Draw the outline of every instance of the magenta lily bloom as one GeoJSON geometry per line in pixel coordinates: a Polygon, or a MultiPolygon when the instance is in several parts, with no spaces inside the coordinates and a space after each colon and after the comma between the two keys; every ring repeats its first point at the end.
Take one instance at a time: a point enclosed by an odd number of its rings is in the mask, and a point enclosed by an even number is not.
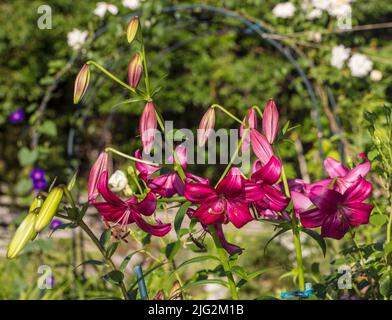
{"type": "MultiPolygon", "coordinates": [[[[374,206],[363,201],[369,197],[372,191],[372,185],[360,176],[356,182],[343,193],[320,186],[316,186],[310,191],[309,198],[311,202],[315,207],[299,213],[301,223],[304,227],[309,228],[321,227],[321,236],[328,237],[336,239],[341,239],[350,228],[363,224],[369,223],[369,217],[374,206]]],[[[310,204],[304,199],[303,207],[310,204]]]]}
{"type": "Polygon", "coordinates": [[[104,171],[108,171],[108,161],[109,157],[108,153],[104,152],[101,152],[101,153],[93,165],[90,171],[88,185],[88,200],[90,203],[94,203],[99,194],[97,187],[99,179],[101,175],[104,171]]]}
{"type": "Polygon", "coordinates": [[[359,164],[351,170],[350,170],[339,162],[332,158],[328,158],[324,161],[324,165],[327,172],[331,178],[337,178],[337,179],[334,185],[334,188],[342,193],[355,183],[360,176],[364,177],[370,172],[371,166],[370,162],[364,153],[362,153],[357,156],[363,160],[363,162],[359,164]]]}
{"type": "Polygon", "coordinates": [[[195,211],[194,216],[204,224],[226,223],[230,220],[237,229],[254,219],[250,212],[249,207],[250,203],[259,201],[263,196],[259,188],[251,186],[245,189],[244,186],[244,181],[238,168],[232,168],[215,189],[210,184],[196,183],[186,183],[184,197],[193,203],[200,204],[199,208],[195,211]]]}
{"type": "MultiPolygon", "coordinates": [[[[240,137],[242,138],[243,135],[245,130],[245,124],[247,120],[249,130],[252,129],[257,129],[257,116],[256,111],[254,108],[250,108],[248,111],[247,115],[248,116],[243,119],[243,123],[240,127],[240,137]]],[[[246,131],[246,135],[243,141],[241,148],[242,148],[242,152],[246,152],[249,148],[251,142],[250,141],[250,133],[246,131]]]]}
{"type": "Polygon", "coordinates": [[[102,215],[105,221],[111,222],[115,224],[125,225],[133,223],[137,224],[139,228],[148,233],[160,237],[166,235],[171,229],[171,225],[159,223],[155,225],[150,224],[145,221],[141,215],[150,216],[156,211],[156,197],[154,193],[150,192],[146,195],[145,199],[139,202],[135,196],[132,197],[127,200],[123,200],[111,191],[108,186],[108,172],[104,171],[101,175],[97,187],[99,192],[106,202],[97,202],[93,203],[100,215],[102,215]]]}
{"type": "MultiPolygon", "coordinates": [[[[164,197],[169,198],[176,194],[183,195],[184,193],[185,185],[180,177],[177,172],[173,171],[159,176],[158,177],[150,178],[151,175],[160,169],[159,167],[148,165],[142,163],[136,162],[136,168],[139,173],[139,177],[144,180],[149,188],[156,193],[164,197]]],[[[187,163],[187,151],[185,147],[179,144],[175,150],[177,157],[182,168],[186,171],[187,163]]],[[[142,160],[141,150],[136,150],[135,157],[142,160]]],[[[187,177],[191,178],[195,176],[190,174],[187,174],[187,177]]],[[[174,161],[173,156],[168,161],[174,161]]]]}
{"type": "MultiPolygon", "coordinates": [[[[234,244],[228,242],[224,236],[223,227],[221,223],[216,223],[218,224],[214,224],[215,229],[218,237],[221,243],[223,248],[231,255],[236,254],[236,253],[241,254],[242,252],[242,248],[234,244]]],[[[191,208],[190,207],[187,211],[188,216],[191,220],[194,216],[195,210],[191,208]]],[[[209,233],[209,229],[207,225],[201,223],[202,226],[205,231],[209,233]]]]}
{"type": "Polygon", "coordinates": [[[274,155],[273,150],[269,142],[265,136],[264,136],[255,129],[251,129],[250,132],[250,139],[252,148],[254,153],[261,162],[263,165],[267,164],[273,155],[274,155]]]}
{"type": "Polygon", "coordinates": [[[157,127],[157,117],[154,102],[147,102],[145,106],[144,110],[141,116],[139,124],[139,129],[144,153],[150,153],[154,144],[157,127]]]}
{"type": "Polygon", "coordinates": [[[275,156],[272,157],[264,167],[258,159],[254,164],[252,170],[251,182],[246,182],[246,188],[255,185],[260,189],[260,193],[265,195],[263,198],[255,203],[257,209],[260,214],[267,217],[272,215],[279,216],[277,213],[283,211],[287,206],[289,202],[289,199],[283,195],[279,187],[274,184],[279,180],[282,166],[280,160],[275,156]]]}
{"type": "Polygon", "coordinates": [[[278,129],[279,115],[278,110],[276,104],[274,100],[270,99],[267,103],[264,110],[263,114],[262,125],[262,130],[269,143],[272,144],[275,140],[278,129]]]}

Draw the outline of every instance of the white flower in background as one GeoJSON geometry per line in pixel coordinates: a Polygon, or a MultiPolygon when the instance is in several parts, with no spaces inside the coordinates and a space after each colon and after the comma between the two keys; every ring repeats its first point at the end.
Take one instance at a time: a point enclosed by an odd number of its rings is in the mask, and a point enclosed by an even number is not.
{"type": "Polygon", "coordinates": [[[121,191],[128,185],[128,181],[126,176],[124,172],[120,170],[116,170],[111,176],[108,183],[110,188],[113,192],[117,192],[121,191]]]}
{"type": "Polygon", "coordinates": [[[86,31],[82,31],[78,29],[74,29],[68,33],[67,36],[67,42],[69,46],[70,47],[75,50],[78,50],[85,42],[87,38],[88,34],[88,32],[86,31]]]}
{"type": "Polygon", "coordinates": [[[332,50],[332,54],[330,63],[331,65],[332,66],[338,69],[340,69],[342,68],[344,63],[348,58],[350,54],[350,48],[346,48],[342,45],[341,45],[334,47],[332,50]]]}
{"type": "Polygon", "coordinates": [[[118,13],[118,9],[115,5],[104,2],[98,2],[94,11],[94,14],[102,18],[106,15],[106,12],[108,12],[112,14],[112,15],[116,15],[118,13]]]}
{"type": "Polygon", "coordinates": [[[332,16],[339,17],[343,17],[349,15],[351,12],[351,6],[350,4],[351,0],[330,0],[330,4],[328,9],[328,13],[332,16]]]}
{"type": "Polygon", "coordinates": [[[319,32],[310,32],[308,37],[310,41],[317,42],[315,43],[320,43],[322,40],[322,34],[319,32]]]}
{"type": "Polygon", "coordinates": [[[204,286],[204,289],[207,294],[207,299],[210,300],[221,300],[227,298],[228,290],[227,288],[220,286],[222,285],[216,284],[211,283],[204,286]]]}
{"type": "Polygon", "coordinates": [[[381,80],[382,80],[383,76],[382,72],[378,70],[372,70],[370,74],[370,79],[373,81],[377,82],[381,80]]]}
{"type": "Polygon", "coordinates": [[[123,0],[122,2],[123,6],[130,9],[134,9],[138,8],[140,4],[140,0],[123,0]]]}
{"type": "Polygon", "coordinates": [[[312,0],[312,5],[316,8],[321,10],[325,10],[329,8],[331,1],[332,0],[312,0]]]}
{"type": "Polygon", "coordinates": [[[274,16],[281,18],[289,18],[293,16],[296,10],[295,6],[290,2],[285,2],[283,3],[278,4],[273,8],[272,12],[274,16]]]}
{"type": "Polygon", "coordinates": [[[355,77],[363,77],[369,74],[369,73],[372,69],[373,65],[372,61],[366,56],[362,54],[358,53],[354,53],[356,54],[353,54],[348,63],[348,65],[351,71],[351,74],[355,77]]]}
{"type": "Polygon", "coordinates": [[[313,20],[321,17],[322,15],[322,10],[317,8],[312,9],[307,15],[307,18],[311,20],[313,20]]]}

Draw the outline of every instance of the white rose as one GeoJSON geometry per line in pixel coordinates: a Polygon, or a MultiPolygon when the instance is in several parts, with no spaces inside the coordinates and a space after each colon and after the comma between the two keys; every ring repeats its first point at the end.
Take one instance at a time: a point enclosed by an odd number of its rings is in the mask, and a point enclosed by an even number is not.
{"type": "Polygon", "coordinates": [[[281,18],[289,18],[293,16],[296,10],[295,6],[291,3],[289,2],[286,2],[278,4],[273,8],[272,12],[274,16],[281,18]]]}
{"type": "Polygon", "coordinates": [[[106,15],[106,12],[108,12],[112,14],[112,15],[116,15],[118,13],[118,9],[115,5],[104,2],[98,2],[94,11],[94,14],[102,18],[106,15]]]}
{"type": "Polygon", "coordinates": [[[330,5],[331,0],[312,0],[312,4],[315,8],[323,10],[326,10],[330,5]]]}
{"type": "Polygon", "coordinates": [[[139,4],[140,4],[140,0],[123,0],[122,2],[123,6],[130,9],[134,9],[138,8],[139,4]]]}
{"type": "Polygon", "coordinates": [[[313,9],[307,14],[307,18],[310,20],[313,20],[321,17],[322,15],[322,10],[317,8],[314,9],[313,9]]]}
{"type": "Polygon", "coordinates": [[[366,56],[362,54],[356,53],[354,54],[353,54],[348,63],[348,65],[351,71],[351,74],[355,77],[363,77],[369,74],[369,73],[372,69],[373,65],[372,61],[366,56]]]}
{"type": "Polygon", "coordinates": [[[378,70],[372,70],[370,74],[370,78],[371,80],[376,82],[382,80],[383,76],[382,72],[378,70]]]}
{"type": "Polygon", "coordinates": [[[334,47],[332,50],[332,54],[330,64],[334,67],[340,69],[343,67],[344,62],[348,59],[350,52],[350,48],[346,48],[342,45],[341,45],[334,47]]]}
{"type": "Polygon", "coordinates": [[[85,42],[87,38],[88,34],[88,32],[86,31],[82,31],[77,29],[73,29],[72,31],[67,34],[67,42],[69,46],[70,47],[75,50],[78,50],[85,42]]]}
{"type": "Polygon", "coordinates": [[[343,17],[348,15],[351,13],[351,9],[350,0],[330,0],[330,4],[328,9],[328,13],[332,16],[339,17],[343,17]]]}
{"type": "Polygon", "coordinates": [[[128,185],[128,181],[126,176],[123,171],[119,170],[116,170],[111,176],[108,183],[110,188],[113,192],[117,192],[121,191],[128,185]]]}

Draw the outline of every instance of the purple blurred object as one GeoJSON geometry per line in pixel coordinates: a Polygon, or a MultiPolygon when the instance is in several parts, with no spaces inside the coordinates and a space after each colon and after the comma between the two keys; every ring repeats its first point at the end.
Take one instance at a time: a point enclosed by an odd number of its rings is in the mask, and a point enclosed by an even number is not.
{"type": "Polygon", "coordinates": [[[9,122],[12,124],[16,124],[20,123],[24,120],[25,116],[25,113],[23,109],[20,108],[10,114],[9,117],[9,122]]]}
{"type": "Polygon", "coordinates": [[[44,180],[45,178],[45,171],[43,169],[39,168],[35,168],[31,171],[30,176],[32,180],[44,180]]]}
{"type": "Polygon", "coordinates": [[[57,219],[53,219],[50,224],[50,228],[51,230],[55,230],[63,224],[61,220],[57,219]]]}
{"type": "Polygon", "coordinates": [[[33,182],[34,189],[39,190],[44,190],[47,186],[47,182],[44,178],[42,179],[34,180],[34,178],[32,182],[33,182]]]}

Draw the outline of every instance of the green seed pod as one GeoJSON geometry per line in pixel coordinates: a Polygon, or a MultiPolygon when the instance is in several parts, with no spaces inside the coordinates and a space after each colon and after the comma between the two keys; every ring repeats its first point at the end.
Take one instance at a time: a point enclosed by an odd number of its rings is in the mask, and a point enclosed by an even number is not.
{"type": "Polygon", "coordinates": [[[49,225],[52,219],[55,215],[58,209],[62,199],[64,192],[63,187],[55,187],[49,194],[43,204],[36,220],[35,226],[34,228],[37,233],[41,231],[49,225]]]}
{"type": "Polygon", "coordinates": [[[12,259],[18,256],[19,254],[28,242],[36,237],[36,233],[34,229],[35,224],[37,219],[37,215],[36,211],[41,207],[42,203],[42,197],[38,196],[40,197],[35,198],[32,203],[29,210],[28,214],[19,226],[16,231],[12,239],[9,244],[7,252],[7,258],[12,259]]]}

